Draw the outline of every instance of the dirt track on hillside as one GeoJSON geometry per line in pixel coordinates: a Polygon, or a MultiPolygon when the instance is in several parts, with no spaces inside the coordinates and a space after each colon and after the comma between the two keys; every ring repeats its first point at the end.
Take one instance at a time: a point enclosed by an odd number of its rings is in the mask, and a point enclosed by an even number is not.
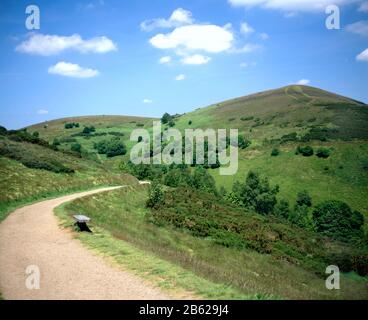
{"type": "Polygon", "coordinates": [[[62,230],[58,225],[57,219],[54,215],[53,209],[65,202],[81,197],[113,189],[112,187],[93,191],[75,194],[26,206],[13,212],[0,225],[0,291],[5,299],[43,299],[47,300],[74,299],[100,299],[104,300],[167,299],[168,297],[159,290],[138,277],[130,273],[111,266],[100,257],[88,250],[66,230],[62,230]],[[26,289],[26,268],[31,265],[38,266],[40,271],[40,290],[35,290],[26,289]]]}

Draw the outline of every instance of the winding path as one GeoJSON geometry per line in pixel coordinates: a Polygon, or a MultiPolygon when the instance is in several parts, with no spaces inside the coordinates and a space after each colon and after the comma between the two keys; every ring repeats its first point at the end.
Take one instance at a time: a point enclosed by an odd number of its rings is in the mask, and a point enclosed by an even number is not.
{"type": "Polygon", "coordinates": [[[54,215],[53,209],[65,202],[81,197],[112,190],[116,188],[105,188],[97,190],[75,194],[41,202],[18,209],[8,216],[0,225],[0,291],[5,299],[41,299],[48,300],[75,299],[79,300],[92,299],[100,299],[104,300],[167,299],[168,297],[158,289],[153,287],[140,278],[130,273],[111,266],[104,260],[87,249],[77,240],[73,238],[71,232],[59,228],[58,221],[54,215]],[[31,265],[39,266],[40,273],[40,290],[35,290],[26,289],[26,268],[31,265]]]}

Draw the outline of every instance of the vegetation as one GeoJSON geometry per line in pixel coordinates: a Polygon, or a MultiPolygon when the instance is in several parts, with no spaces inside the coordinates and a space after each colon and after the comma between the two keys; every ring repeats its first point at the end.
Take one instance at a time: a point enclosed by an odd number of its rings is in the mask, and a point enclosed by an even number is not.
{"type": "Polygon", "coordinates": [[[308,157],[313,156],[314,152],[314,150],[311,146],[307,146],[303,147],[299,146],[297,149],[296,154],[300,154],[304,156],[304,157],[308,157]]]}
{"type": "Polygon", "coordinates": [[[80,124],[78,123],[73,122],[69,123],[65,123],[64,128],[67,129],[79,128],[80,126],[80,124]]]}
{"type": "Polygon", "coordinates": [[[126,155],[127,151],[125,144],[121,142],[119,138],[113,138],[115,139],[107,140],[103,140],[95,144],[95,148],[99,154],[105,154],[109,158],[121,155],[126,155]]]}

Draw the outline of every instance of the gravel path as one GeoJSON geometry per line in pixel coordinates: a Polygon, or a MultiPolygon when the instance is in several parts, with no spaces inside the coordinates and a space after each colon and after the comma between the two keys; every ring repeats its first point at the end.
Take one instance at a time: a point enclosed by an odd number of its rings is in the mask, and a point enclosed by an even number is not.
{"type": "Polygon", "coordinates": [[[65,202],[88,195],[114,189],[115,188],[106,188],[93,191],[80,193],[38,203],[18,209],[8,216],[0,225],[0,291],[5,299],[43,299],[47,300],[74,299],[130,300],[141,299],[167,299],[167,296],[137,276],[109,265],[104,260],[87,249],[77,240],[73,238],[71,232],[59,228],[57,219],[54,215],[53,209],[65,202]],[[40,289],[36,290],[27,289],[26,284],[27,275],[26,268],[31,265],[38,266],[40,271],[40,289]]]}

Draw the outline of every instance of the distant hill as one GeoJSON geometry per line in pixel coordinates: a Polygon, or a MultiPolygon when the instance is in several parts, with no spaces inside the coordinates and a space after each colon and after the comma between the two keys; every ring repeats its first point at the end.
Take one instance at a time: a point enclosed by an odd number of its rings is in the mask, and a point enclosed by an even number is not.
{"type": "Polygon", "coordinates": [[[368,139],[368,106],[361,102],[319,89],[307,86],[300,86],[294,85],[241,97],[223,102],[191,112],[180,117],[177,123],[177,127],[186,128],[190,122],[193,128],[237,128],[248,137],[258,143],[262,143],[266,139],[270,140],[279,139],[283,136],[295,132],[302,137],[312,129],[321,128],[326,130],[326,135],[331,138],[347,140],[357,138],[368,139]]]}

